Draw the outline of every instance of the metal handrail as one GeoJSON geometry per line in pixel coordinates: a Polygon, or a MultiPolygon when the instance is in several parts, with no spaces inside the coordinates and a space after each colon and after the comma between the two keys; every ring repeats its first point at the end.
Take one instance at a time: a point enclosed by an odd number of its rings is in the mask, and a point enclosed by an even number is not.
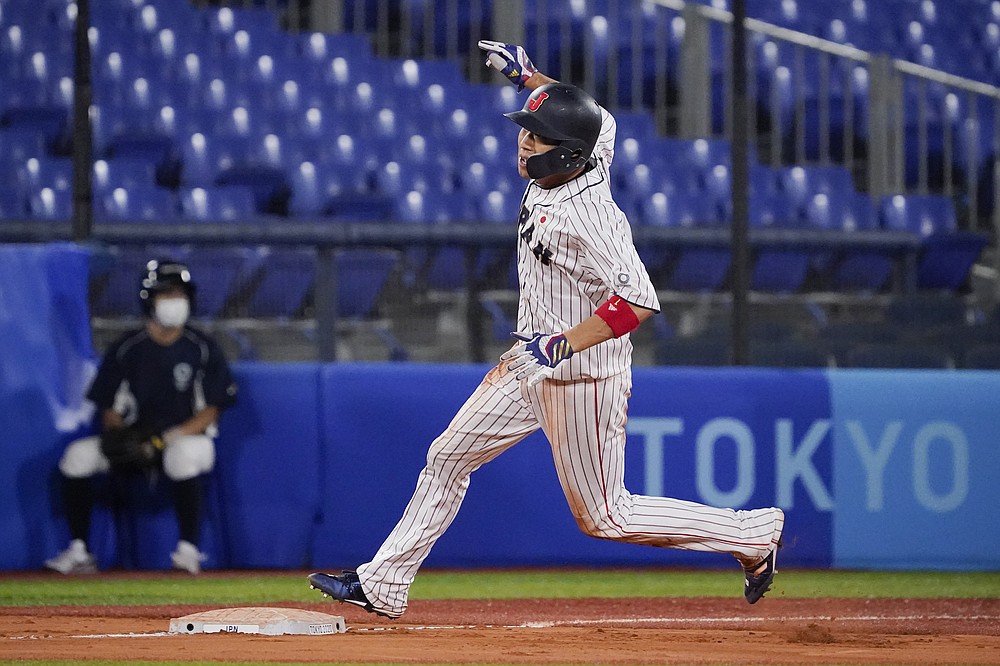
{"type": "MultiPolygon", "coordinates": [[[[748,29],[772,37],[830,54],[866,63],[872,62],[874,54],[855,47],[842,44],[794,30],[774,25],[761,20],[747,17],[745,25],[748,29]]],[[[1000,87],[977,81],[897,58],[892,61],[898,70],[904,73],[920,77],[973,93],[1000,98],[1000,87]]],[[[728,24],[732,24],[733,16],[731,12],[710,6],[690,3],[683,0],[649,0],[653,3],[677,11],[682,11],[689,5],[697,12],[708,19],[728,24]]]]}

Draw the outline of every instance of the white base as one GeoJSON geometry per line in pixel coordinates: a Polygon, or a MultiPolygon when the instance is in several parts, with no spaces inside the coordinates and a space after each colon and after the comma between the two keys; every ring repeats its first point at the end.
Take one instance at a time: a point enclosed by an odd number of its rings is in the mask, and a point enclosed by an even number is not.
{"type": "Polygon", "coordinates": [[[231,608],[206,611],[171,619],[169,631],[174,634],[231,633],[273,635],[323,635],[347,632],[347,628],[343,617],[292,608],[279,608],[250,607],[246,608],[231,608]]]}

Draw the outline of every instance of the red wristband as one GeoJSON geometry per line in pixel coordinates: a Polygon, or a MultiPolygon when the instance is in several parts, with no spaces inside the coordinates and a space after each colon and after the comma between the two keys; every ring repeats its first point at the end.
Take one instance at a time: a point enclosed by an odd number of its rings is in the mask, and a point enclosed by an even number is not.
{"type": "Polygon", "coordinates": [[[596,310],[595,314],[605,321],[611,329],[616,339],[636,329],[641,323],[632,308],[624,299],[616,295],[609,299],[596,310]]]}

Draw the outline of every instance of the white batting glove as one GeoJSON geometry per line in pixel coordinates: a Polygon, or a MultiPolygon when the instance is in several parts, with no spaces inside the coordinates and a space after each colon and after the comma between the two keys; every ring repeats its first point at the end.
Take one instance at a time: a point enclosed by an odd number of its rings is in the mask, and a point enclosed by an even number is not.
{"type": "Polygon", "coordinates": [[[572,356],[574,352],[564,334],[551,334],[515,332],[511,335],[524,343],[516,346],[501,356],[501,361],[508,361],[508,370],[515,372],[517,381],[526,381],[529,388],[542,380],[551,377],[557,365],[572,356]]]}
{"type": "Polygon", "coordinates": [[[481,40],[477,43],[479,48],[488,53],[486,66],[495,68],[517,87],[519,93],[524,87],[526,82],[537,70],[521,46],[488,40],[481,40]]]}

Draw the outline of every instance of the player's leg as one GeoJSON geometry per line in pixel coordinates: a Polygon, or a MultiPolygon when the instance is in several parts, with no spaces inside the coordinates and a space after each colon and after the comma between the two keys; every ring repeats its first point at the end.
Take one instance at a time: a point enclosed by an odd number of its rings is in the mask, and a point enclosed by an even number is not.
{"type": "Polygon", "coordinates": [[[771,508],[742,511],[708,506],[685,500],[632,494],[624,486],[625,421],[630,384],[628,373],[604,380],[566,383],[541,382],[531,400],[540,410],[540,420],[551,444],[557,472],[572,512],[582,530],[591,536],[628,542],[689,550],[732,553],[746,565],[758,562],[770,552],[780,535],[782,516],[779,510],[771,508]]]}
{"type": "Polygon", "coordinates": [[[417,571],[436,541],[446,530],[456,515],[469,485],[471,473],[537,429],[538,424],[522,397],[520,385],[513,376],[498,367],[492,370],[458,412],[446,429],[430,446],[425,467],[418,476],[416,488],[401,518],[372,560],[357,569],[364,594],[375,608],[393,616],[401,614],[407,607],[409,588],[417,571]]]}
{"type": "Polygon", "coordinates": [[[199,550],[200,527],[203,486],[203,476],[213,470],[215,458],[214,440],[206,435],[190,435],[180,437],[165,447],[163,457],[163,467],[165,475],[172,480],[174,507],[179,529],[179,541],[170,558],[174,567],[197,575],[206,556],[199,550]]]}
{"type": "Polygon", "coordinates": [[[45,562],[46,567],[64,573],[80,573],[96,571],[96,561],[87,547],[94,501],[92,483],[92,476],[110,471],[109,462],[100,450],[100,437],[92,436],[75,440],[68,445],[59,463],[64,508],[71,541],[68,548],[45,562]]]}

